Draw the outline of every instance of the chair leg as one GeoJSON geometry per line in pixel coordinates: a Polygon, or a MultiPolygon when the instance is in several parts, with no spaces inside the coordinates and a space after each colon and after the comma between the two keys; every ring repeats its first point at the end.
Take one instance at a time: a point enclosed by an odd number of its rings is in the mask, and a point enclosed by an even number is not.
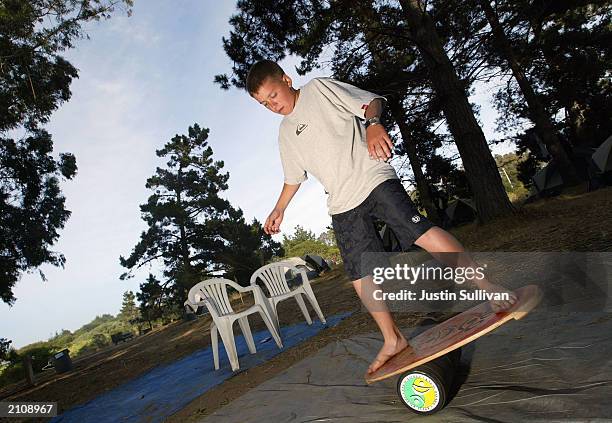
{"type": "Polygon", "coordinates": [[[214,322],[212,322],[210,326],[211,341],[212,351],[213,353],[214,369],[217,370],[219,369],[219,363],[218,340],[218,331],[216,326],[214,322]]]}
{"type": "Polygon", "coordinates": [[[259,312],[263,320],[271,334],[276,343],[278,347],[282,349],[283,345],[280,336],[280,331],[277,331],[277,330],[272,321],[267,314],[263,309],[259,312]]]}
{"type": "Polygon", "coordinates": [[[264,300],[259,303],[266,313],[269,315],[272,322],[277,328],[278,329],[279,327],[278,323],[278,319],[276,315],[276,309],[275,305],[271,299],[269,298],[264,298],[264,300]]]}
{"type": "Polygon", "coordinates": [[[302,296],[302,294],[296,294],[294,297],[298,304],[309,326],[310,325],[312,324],[312,321],[309,313],[307,309],[306,305],[302,296]]]}
{"type": "Polygon", "coordinates": [[[307,284],[303,285],[304,292],[305,292],[308,299],[319,318],[322,323],[326,325],[326,321],[315,295],[310,285],[307,284]]]}
{"type": "Polygon", "coordinates": [[[247,315],[239,319],[238,320],[240,327],[244,337],[246,343],[251,354],[256,354],[256,349],[253,337],[250,328],[247,315]]]}
{"type": "Polygon", "coordinates": [[[270,299],[270,303],[271,315],[270,317],[272,322],[276,328],[276,329],[280,334],[280,324],[278,315],[277,308],[278,303],[270,299]]]}
{"type": "Polygon", "coordinates": [[[239,364],[233,331],[232,326],[232,322],[228,320],[218,327],[218,328],[226,350],[231,366],[233,372],[239,369],[239,364]]]}

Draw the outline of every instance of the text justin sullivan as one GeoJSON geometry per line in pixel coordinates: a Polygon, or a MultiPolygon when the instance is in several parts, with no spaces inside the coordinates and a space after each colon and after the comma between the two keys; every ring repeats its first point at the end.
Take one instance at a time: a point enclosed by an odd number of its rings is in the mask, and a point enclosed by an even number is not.
{"type": "Polygon", "coordinates": [[[429,292],[423,289],[418,296],[417,292],[403,289],[398,292],[383,292],[381,289],[373,291],[374,300],[407,301],[455,301],[459,300],[470,301],[488,301],[492,300],[497,301],[510,300],[509,293],[488,292],[484,290],[468,290],[462,289],[457,293],[446,290],[438,292],[429,292]]]}

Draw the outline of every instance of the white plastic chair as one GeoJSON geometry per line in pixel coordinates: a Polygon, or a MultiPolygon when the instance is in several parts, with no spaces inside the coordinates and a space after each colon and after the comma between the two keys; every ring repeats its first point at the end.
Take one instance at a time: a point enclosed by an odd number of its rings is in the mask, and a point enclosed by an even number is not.
{"type": "Polygon", "coordinates": [[[239,364],[233,331],[233,323],[237,319],[251,354],[257,353],[248,321],[249,314],[259,313],[279,348],[283,348],[282,342],[268,310],[266,301],[261,288],[252,286],[245,288],[234,282],[223,278],[214,278],[195,284],[188,293],[188,301],[195,306],[205,305],[211,314],[213,321],[210,326],[211,340],[215,370],[219,370],[218,337],[219,332],[224,345],[233,371],[239,370],[239,364]],[[232,309],[227,292],[228,285],[240,292],[253,292],[255,304],[247,309],[237,313],[232,309]]]}
{"type": "Polygon", "coordinates": [[[188,298],[184,303],[184,308],[188,313],[190,309],[191,311],[191,312],[195,314],[197,311],[197,309],[198,307],[190,302],[188,298]]]}
{"type": "Polygon", "coordinates": [[[252,276],[250,282],[251,286],[257,286],[257,279],[260,279],[266,286],[270,295],[267,299],[270,305],[270,309],[276,328],[280,333],[279,317],[277,311],[277,304],[282,301],[292,297],[296,300],[308,324],[311,325],[312,321],[309,313],[306,307],[303,297],[307,298],[321,321],[324,325],[326,321],[314,294],[305,270],[298,268],[287,262],[276,262],[264,266],[258,269],[252,276]],[[287,270],[291,270],[301,275],[302,283],[299,287],[293,289],[289,288],[285,275],[287,270]]]}

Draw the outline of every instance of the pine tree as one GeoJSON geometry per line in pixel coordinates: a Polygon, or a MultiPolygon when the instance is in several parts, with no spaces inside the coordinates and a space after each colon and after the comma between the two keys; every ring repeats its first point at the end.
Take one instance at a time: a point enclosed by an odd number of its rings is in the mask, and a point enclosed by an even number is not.
{"type": "MultiPolygon", "coordinates": [[[[420,62],[427,75],[427,83],[436,93],[447,124],[459,151],[481,220],[485,222],[513,211],[485,138],[468,101],[466,82],[460,79],[444,48],[444,41],[438,33],[434,19],[416,0],[399,2],[400,7],[384,2],[357,3],[340,0],[331,2],[313,1],[299,4],[287,1],[239,1],[239,12],[230,19],[233,29],[229,38],[224,38],[224,48],[234,63],[231,76],[219,75],[215,79],[224,89],[232,85],[243,87],[248,68],[256,61],[263,58],[280,61],[288,54],[296,54],[303,58],[297,71],[303,73],[320,66],[319,59],[323,51],[333,48],[331,63],[334,75],[345,75],[371,57],[379,44],[371,42],[372,37],[394,37],[402,41],[393,44],[403,47],[396,56],[418,54],[420,62]]],[[[411,76],[399,72],[387,79],[390,84],[411,76]]]]}
{"type": "MultiPolygon", "coordinates": [[[[63,267],[66,259],[62,254],[49,250],[59,237],[58,231],[63,228],[70,215],[60,189],[60,179],[73,179],[77,170],[75,157],[70,153],[59,153],[59,159],[54,159],[52,136],[41,127],[48,122],[52,113],[71,96],[70,86],[73,79],[78,77],[78,70],[59,54],[74,47],[75,40],[86,37],[82,26],[85,22],[109,18],[116,7],[123,7],[129,14],[132,0],[102,0],[93,2],[88,0],[5,0],[0,3],[0,299],[11,306],[14,302],[13,287],[23,273],[37,269],[43,264],[63,267]],[[17,129],[24,134],[20,139],[14,138],[17,129]]],[[[47,280],[39,268],[40,279],[47,280]]]]}
{"type": "Polygon", "coordinates": [[[126,291],[123,295],[122,307],[118,316],[123,320],[129,323],[135,323],[140,316],[138,308],[135,302],[136,295],[131,291],[126,291]]]}
{"type": "Polygon", "coordinates": [[[234,208],[227,200],[220,197],[220,193],[228,188],[228,174],[223,172],[224,162],[214,161],[212,148],[208,144],[209,131],[196,124],[188,128],[188,135],[176,135],[161,149],[156,151],[159,157],[168,157],[166,168],[157,168],[156,174],[147,180],[146,187],[154,191],[146,203],[140,206],[143,218],[149,226],[128,258],[120,257],[120,264],[130,270],[121,275],[121,279],[132,277],[133,271],[155,260],[159,260],[164,265],[161,281],[151,275],[147,282],[141,285],[141,292],[138,296],[143,317],[152,320],[161,316],[165,311],[181,309],[190,288],[198,282],[210,277],[223,274],[244,284],[248,284],[251,273],[278,252],[280,245],[272,240],[257,221],[247,224],[240,209],[234,208]]]}

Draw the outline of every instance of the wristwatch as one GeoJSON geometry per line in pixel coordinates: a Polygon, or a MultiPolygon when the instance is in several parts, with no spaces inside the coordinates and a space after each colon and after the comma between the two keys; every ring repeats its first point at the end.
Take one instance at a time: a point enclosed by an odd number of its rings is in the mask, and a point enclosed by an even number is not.
{"type": "Polygon", "coordinates": [[[380,118],[376,116],[366,119],[365,126],[367,128],[372,125],[381,124],[380,118]]]}

